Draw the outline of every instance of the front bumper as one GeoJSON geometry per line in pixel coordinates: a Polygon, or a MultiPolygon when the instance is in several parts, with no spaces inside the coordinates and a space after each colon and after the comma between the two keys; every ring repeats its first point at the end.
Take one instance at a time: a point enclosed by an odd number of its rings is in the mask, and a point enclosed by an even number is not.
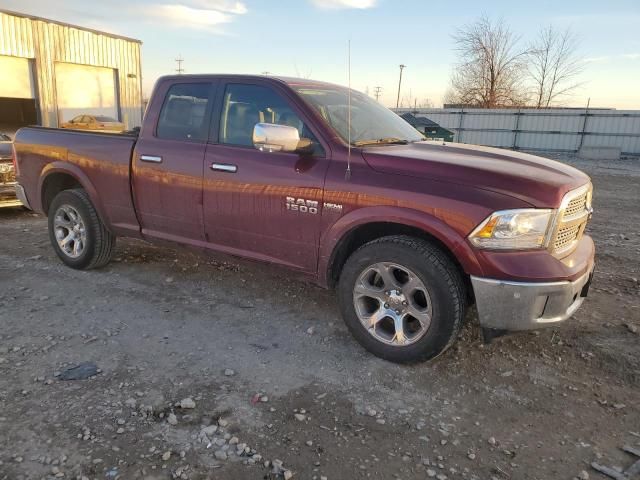
{"type": "Polygon", "coordinates": [[[17,184],[13,183],[0,183],[0,207],[9,207],[20,206],[23,204],[17,196],[17,184]]]}
{"type": "Polygon", "coordinates": [[[557,324],[571,317],[581,305],[588,292],[593,274],[594,264],[592,258],[585,273],[573,281],[545,282],[536,282],[528,283],[497,280],[471,276],[480,323],[482,327],[500,330],[508,330],[513,331],[534,329],[557,324]]]}

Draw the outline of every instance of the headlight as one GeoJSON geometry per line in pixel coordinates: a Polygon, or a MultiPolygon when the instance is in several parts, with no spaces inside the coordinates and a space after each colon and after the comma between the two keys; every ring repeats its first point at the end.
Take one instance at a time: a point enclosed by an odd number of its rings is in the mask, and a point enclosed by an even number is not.
{"type": "Polygon", "coordinates": [[[472,244],[479,248],[494,249],[525,249],[546,248],[549,240],[549,235],[556,210],[544,209],[519,209],[517,210],[508,210],[495,212],[482,222],[468,237],[472,244]]]}

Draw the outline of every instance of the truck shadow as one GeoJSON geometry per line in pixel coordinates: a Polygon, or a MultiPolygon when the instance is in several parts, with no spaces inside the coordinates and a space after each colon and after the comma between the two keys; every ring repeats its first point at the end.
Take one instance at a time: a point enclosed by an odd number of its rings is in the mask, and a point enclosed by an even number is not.
{"type": "Polygon", "coordinates": [[[8,207],[4,207],[0,206],[0,222],[2,221],[19,219],[21,216],[26,218],[31,215],[37,215],[32,213],[26,208],[21,206],[13,207],[14,206],[8,207]]]}

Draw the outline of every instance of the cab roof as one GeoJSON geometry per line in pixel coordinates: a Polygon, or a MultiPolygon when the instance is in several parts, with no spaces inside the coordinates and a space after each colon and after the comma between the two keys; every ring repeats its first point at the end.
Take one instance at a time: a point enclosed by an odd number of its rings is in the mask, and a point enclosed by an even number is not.
{"type": "Polygon", "coordinates": [[[190,78],[197,79],[204,79],[209,78],[213,79],[220,78],[230,78],[236,80],[256,81],[257,80],[268,80],[280,82],[292,87],[312,87],[321,88],[344,89],[347,87],[327,82],[309,79],[284,76],[258,75],[232,74],[222,74],[191,74],[169,75],[161,77],[162,80],[182,80],[190,78]]]}

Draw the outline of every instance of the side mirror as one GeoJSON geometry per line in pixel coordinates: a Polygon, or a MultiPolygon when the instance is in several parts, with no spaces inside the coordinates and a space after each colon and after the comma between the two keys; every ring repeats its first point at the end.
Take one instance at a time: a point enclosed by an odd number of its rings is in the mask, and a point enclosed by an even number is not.
{"type": "Polygon", "coordinates": [[[295,152],[299,150],[302,143],[300,137],[297,128],[290,126],[267,123],[259,123],[255,125],[253,132],[253,143],[256,148],[262,151],[273,152],[295,152]]]}

